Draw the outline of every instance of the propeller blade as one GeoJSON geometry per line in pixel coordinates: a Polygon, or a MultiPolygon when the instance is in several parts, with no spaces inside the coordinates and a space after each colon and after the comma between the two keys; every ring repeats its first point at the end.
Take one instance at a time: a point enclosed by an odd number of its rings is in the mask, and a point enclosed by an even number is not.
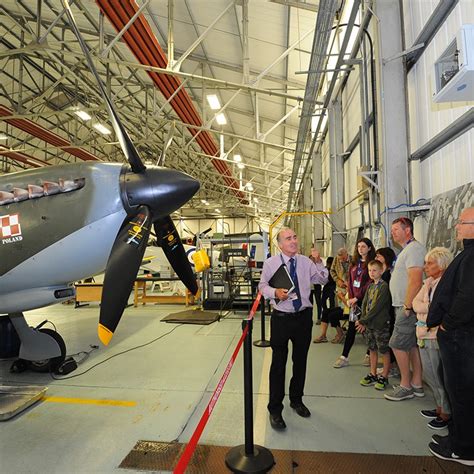
{"type": "Polygon", "coordinates": [[[155,220],[154,225],[155,232],[157,236],[157,242],[162,248],[173,269],[180,279],[192,294],[196,295],[198,290],[197,282],[177,231],[170,216],[169,215],[155,220]]]}
{"type": "Polygon", "coordinates": [[[140,206],[137,214],[131,218],[127,218],[117,236],[107,263],[104,281],[98,330],[99,338],[104,345],[108,345],[119,322],[126,305],[144,254],[151,228],[152,213],[147,206],[140,206]]]}
{"type": "Polygon", "coordinates": [[[102,81],[94,65],[88,48],[78,28],[69,5],[69,0],[62,0],[63,5],[73,30],[85,55],[88,65],[98,84],[102,96],[106,104],[112,123],[116,135],[122,149],[134,173],[138,173],[143,172],[146,168],[139,155],[128,134],[122,124],[111,100],[108,96],[102,81]]]}

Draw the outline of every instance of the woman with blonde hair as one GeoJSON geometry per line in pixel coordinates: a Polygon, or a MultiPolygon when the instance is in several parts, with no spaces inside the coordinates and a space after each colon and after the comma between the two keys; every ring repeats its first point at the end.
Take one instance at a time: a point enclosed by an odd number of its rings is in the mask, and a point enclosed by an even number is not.
{"type": "Polygon", "coordinates": [[[450,407],[447,395],[443,385],[441,361],[437,337],[437,327],[429,329],[426,324],[428,309],[437,285],[442,275],[453,259],[451,252],[447,249],[442,247],[435,247],[426,254],[424,268],[427,278],[419,292],[413,300],[413,309],[417,315],[417,323],[416,332],[420,353],[424,380],[432,389],[437,407],[432,410],[420,410],[421,415],[432,420],[427,425],[433,429],[442,429],[447,427],[450,416],[450,407]]]}

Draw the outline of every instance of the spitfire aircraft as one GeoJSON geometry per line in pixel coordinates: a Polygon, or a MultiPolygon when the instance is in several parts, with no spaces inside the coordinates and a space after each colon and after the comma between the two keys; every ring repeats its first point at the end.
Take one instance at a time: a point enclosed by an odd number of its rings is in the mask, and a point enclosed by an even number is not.
{"type": "Polygon", "coordinates": [[[63,0],[69,20],[84,53],[88,64],[97,81],[111,119],[114,130],[129,164],[86,162],[18,172],[0,176],[0,314],[8,315],[21,340],[19,359],[30,361],[47,360],[58,365],[64,359],[65,347],[61,337],[54,331],[29,327],[23,315],[25,311],[61,302],[74,296],[73,282],[105,271],[98,330],[99,338],[105,345],[109,343],[122,315],[143,257],[152,226],[164,252],[175,272],[192,293],[197,294],[197,282],[170,214],[188,201],[199,189],[199,182],[182,172],[158,166],[145,166],[122,124],[93,64],[87,47],[79,32],[67,1],[63,0]]]}

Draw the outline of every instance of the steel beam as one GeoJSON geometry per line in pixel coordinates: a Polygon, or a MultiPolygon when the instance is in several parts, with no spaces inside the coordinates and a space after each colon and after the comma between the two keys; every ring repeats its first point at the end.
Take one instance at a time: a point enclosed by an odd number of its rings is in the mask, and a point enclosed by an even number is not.
{"type": "Polygon", "coordinates": [[[415,160],[423,161],[428,158],[436,152],[450,143],[458,137],[469,131],[470,129],[474,127],[474,108],[471,108],[440,132],[433,137],[427,142],[410,155],[410,161],[417,161],[415,160]]]}
{"type": "Polygon", "coordinates": [[[120,39],[127,31],[130,27],[141,14],[142,12],[147,6],[150,0],[145,0],[143,4],[139,8],[135,14],[129,20],[122,29],[113,39],[103,51],[102,50],[101,56],[106,57],[109,52],[120,39]]]}
{"type": "Polygon", "coordinates": [[[232,0],[226,7],[210,24],[205,30],[193,43],[186,52],[182,54],[178,60],[174,63],[172,68],[174,71],[178,71],[184,61],[194,50],[206,37],[215,25],[234,5],[234,1],[232,0]]]}

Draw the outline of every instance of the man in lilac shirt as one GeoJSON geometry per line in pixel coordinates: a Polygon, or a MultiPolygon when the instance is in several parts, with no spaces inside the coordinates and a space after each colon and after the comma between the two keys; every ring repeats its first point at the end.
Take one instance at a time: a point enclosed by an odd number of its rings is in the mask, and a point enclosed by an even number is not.
{"type": "Polygon", "coordinates": [[[266,299],[270,299],[273,307],[271,322],[271,334],[272,362],[270,370],[270,393],[268,407],[271,426],[277,430],[284,430],[286,425],[282,417],[283,403],[285,392],[285,374],[288,352],[288,341],[292,342],[293,373],[289,389],[290,406],[302,417],[308,417],[312,414],[302,401],[306,374],[307,355],[311,342],[312,322],[312,305],[310,300],[311,284],[318,284],[324,285],[328,278],[328,271],[323,264],[318,251],[314,249],[311,251],[314,262],[306,256],[298,254],[298,240],[294,231],[289,228],[284,228],[276,235],[281,254],[271,257],[265,261],[259,286],[259,290],[266,299]],[[268,283],[274,274],[282,264],[286,265],[295,284],[295,288],[290,294],[285,288],[273,288],[268,283]]]}

